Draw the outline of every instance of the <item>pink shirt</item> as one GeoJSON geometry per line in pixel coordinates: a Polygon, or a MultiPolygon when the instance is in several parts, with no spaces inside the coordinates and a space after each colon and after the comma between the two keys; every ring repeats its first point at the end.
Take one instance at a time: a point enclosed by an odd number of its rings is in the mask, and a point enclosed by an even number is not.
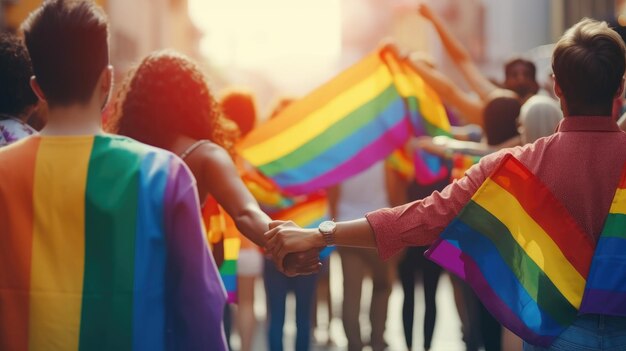
{"type": "Polygon", "coordinates": [[[468,202],[480,186],[499,164],[504,155],[511,153],[525,165],[540,179],[564,205],[580,226],[595,242],[600,234],[618,184],[620,175],[626,161],[626,133],[621,131],[614,120],[609,117],[567,117],[560,124],[555,134],[524,146],[503,150],[485,157],[476,165],[469,169],[463,178],[454,182],[440,192],[435,192],[429,197],[399,207],[383,209],[368,213],[366,217],[375,233],[379,254],[384,260],[406,246],[421,246],[430,245],[468,202]]]}

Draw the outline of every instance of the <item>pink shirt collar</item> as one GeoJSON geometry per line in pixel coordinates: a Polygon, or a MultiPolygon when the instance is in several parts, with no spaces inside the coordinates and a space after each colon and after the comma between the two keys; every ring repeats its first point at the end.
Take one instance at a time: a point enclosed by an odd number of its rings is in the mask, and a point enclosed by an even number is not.
{"type": "Polygon", "coordinates": [[[607,132],[616,132],[621,131],[616,122],[609,116],[570,116],[563,119],[560,123],[557,132],[569,132],[584,131],[607,132]]]}

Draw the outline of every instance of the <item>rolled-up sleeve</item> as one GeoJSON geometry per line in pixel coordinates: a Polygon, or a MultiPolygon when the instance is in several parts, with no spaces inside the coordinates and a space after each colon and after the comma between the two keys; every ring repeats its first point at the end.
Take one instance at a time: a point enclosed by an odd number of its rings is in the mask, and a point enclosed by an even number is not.
{"type": "Polygon", "coordinates": [[[484,158],[476,165],[470,168],[462,179],[453,182],[440,192],[435,192],[426,198],[393,208],[386,208],[371,212],[366,214],[366,218],[374,231],[379,255],[383,259],[387,259],[403,248],[409,246],[427,246],[433,243],[445,228],[469,201],[480,186],[498,164],[505,153],[499,152],[484,158]]]}

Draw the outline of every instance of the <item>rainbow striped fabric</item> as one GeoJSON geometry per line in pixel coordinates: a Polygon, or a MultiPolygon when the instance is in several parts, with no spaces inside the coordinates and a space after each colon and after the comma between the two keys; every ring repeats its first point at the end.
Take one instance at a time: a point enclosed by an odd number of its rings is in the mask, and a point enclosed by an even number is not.
{"type": "Polygon", "coordinates": [[[222,323],[225,293],[204,237],[197,196],[192,175],[180,160],[171,154],[121,137],[100,135],[68,137],[31,137],[0,150],[0,293],[0,350],[136,350],[195,349],[209,345],[216,350],[225,350],[222,323]]]}
{"type": "Polygon", "coordinates": [[[213,197],[208,196],[202,208],[202,215],[207,235],[207,239],[216,262],[218,266],[218,270],[227,293],[227,303],[237,303],[237,261],[241,244],[241,239],[232,218],[225,212],[213,197]]]}
{"type": "MultiPolygon", "coordinates": [[[[328,220],[328,201],[325,192],[320,191],[318,192],[296,198],[293,205],[281,211],[276,212],[269,214],[273,219],[280,220],[290,220],[304,228],[317,228],[321,222],[328,220]]],[[[325,259],[331,254],[334,248],[330,247],[325,247],[320,254],[320,259],[325,259]]]]}
{"type": "Polygon", "coordinates": [[[589,313],[626,316],[626,184],[626,166],[625,166],[608,215],[605,221],[604,227],[596,247],[588,278],[582,305],[580,309],[581,313],[589,313]]]}
{"type": "Polygon", "coordinates": [[[400,148],[395,151],[390,155],[387,158],[385,162],[385,167],[393,171],[406,181],[410,181],[414,179],[415,175],[415,166],[410,157],[404,148],[400,148]]]}
{"type": "Polygon", "coordinates": [[[276,212],[281,211],[293,206],[295,203],[294,197],[284,194],[273,181],[265,177],[257,171],[250,171],[243,173],[242,178],[243,182],[264,211],[265,212],[270,214],[276,212]]]}
{"type": "Polygon", "coordinates": [[[575,319],[582,300],[594,248],[590,240],[578,226],[569,213],[542,183],[515,158],[509,154],[479,189],[470,202],[447,228],[427,253],[429,258],[466,281],[474,290],[485,306],[499,322],[529,343],[545,347],[551,344],[575,319]]]}
{"type": "Polygon", "coordinates": [[[457,180],[462,178],[467,170],[480,161],[481,157],[479,156],[468,155],[461,153],[453,153],[452,160],[451,180],[457,180]]]}
{"type": "Polygon", "coordinates": [[[307,96],[289,106],[278,116],[252,132],[238,147],[240,154],[263,173],[271,178],[284,191],[291,194],[307,194],[336,184],[364,170],[402,146],[411,134],[426,134],[437,135],[447,132],[449,124],[445,110],[438,97],[415,72],[408,61],[400,58],[389,45],[368,56],[307,96]]]}
{"type": "Polygon", "coordinates": [[[423,150],[419,150],[413,155],[413,159],[415,170],[415,179],[418,185],[429,185],[448,178],[450,173],[450,165],[442,158],[431,154],[423,150]]]}
{"type": "MultiPolygon", "coordinates": [[[[302,227],[307,228],[315,228],[323,221],[328,219],[328,201],[324,191],[318,191],[307,195],[291,196],[283,193],[272,180],[266,178],[261,174],[257,172],[246,172],[242,178],[247,187],[258,202],[261,208],[272,218],[278,220],[290,220],[302,227]]],[[[321,260],[328,257],[332,251],[332,248],[325,248],[320,255],[321,260]]]]}

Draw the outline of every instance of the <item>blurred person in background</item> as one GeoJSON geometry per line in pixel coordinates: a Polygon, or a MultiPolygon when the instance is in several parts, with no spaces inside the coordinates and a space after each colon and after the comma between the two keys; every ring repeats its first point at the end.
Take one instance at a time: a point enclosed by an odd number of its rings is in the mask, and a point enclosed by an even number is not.
{"type": "MultiPolygon", "coordinates": [[[[318,274],[313,274],[306,276],[290,277],[280,272],[268,256],[265,263],[263,274],[267,301],[267,308],[269,324],[268,329],[268,335],[269,351],[282,351],[284,347],[283,342],[286,307],[286,300],[289,292],[293,292],[296,304],[296,328],[295,351],[308,351],[311,347],[311,341],[314,301],[316,293],[318,274]]],[[[292,98],[279,98],[271,112],[269,119],[275,118],[281,111],[296,100],[292,98]]]]}
{"type": "MultiPolygon", "coordinates": [[[[411,247],[406,249],[400,257],[397,269],[404,295],[402,306],[402,318],[405,341],[408,350],[413,350],[413,332],[415,305],[415,290],[416,276],[421,274],[424,297],[423,340],[423,350],[431,350],[432,341],[435,325],[437,309],[435,298],[440,275],[442,270],[438,265],[426,259],[424,253],[429,247],[411,247]]],[[[435,191],[439,191],[449,184],[448,177],[429,185],[419,185],[414,178],[410,180],[391,169],[387,167],[386,172],[386,184],[389,197],[389,204],[393,207],[426,197],[435,191]]]]}
{"type": "MultiPolygon", "coordinates": [[[[373,351],[385,350],[387,346],[384,337],[387,317],[388,303],[392,285],[392,263],[382,261],[374,250],[363,250],[356,248],[340,247],[338,251],[341,258],[343,277],[343,293],[342,320],[347,339],[349,351],[361,351],[366,344],[362,339],[360,319],[361,310],[362,284],[366,274],[372,278],[372,294],[369,312],[371,330],[369,344],[373,351]]],[[[386,190],[384,162],[378,162],[366,170],[342,183],[328,190],[330,217],[337,220],[342,220],[361,216],[365,213],[376,208],[387,207],[389,203],[388,195],[386,190]]]]}
{"type": "Polygon", "coordinates": [[[479,100],[459,88],[449,79],[420,60],[414,60],[414,65],[417,71],[425,80],[442,98],[445,102],[458,110],[468,123],[483,125],[483,111],[491,100],[502,95],[509,96],[513,92],[522,103],[539,91],[539,85],[536,80],[536,67],[532,62],[518,58],[510,60],[505,66],[505,80],[503,84],[503,89],[494,84],[482,74],[468,52],[463,46],[452,34],[445,24],[432,10],[428,5],[421,3],[418,8],[418,12],[426,19],[431,22],[442,41],[444,47],[474,92],[478,94],[479,100]]]}
{"type": "MultiPolygon", "coordinates": [[[[241,341],[240,351],[251,351],[257,322],[254,312],[255,280],[262,275],[263,271],[264,260],[258,246],[240,233],[241,245],[237,262],[237,307],[236,322],[241,341]]],[[[239,131],[239,139],[243,138],[257,125],[257,111],[255,99],[252,93],[242,90],[230,90],[222,95],[219,103],[225,116],[236,123],[239,131]]],[[[241,176],[250,170],[251,166],[240,156],[236,153],[234,161],[241,176]]],[[[238,230],[231,219],[227,217],[226,230],[238,230]]]]}
{"type": "Polygon", "coordinates": [[[0,147],[5,146],[25,137],[36,134],[36,130],[27,123],[37,109],[38,100],[30,86],[30,82],[33,72],[30,57],[26,48],[20,39],[10,34],[2,33],[0,37],[0,147]]]}

